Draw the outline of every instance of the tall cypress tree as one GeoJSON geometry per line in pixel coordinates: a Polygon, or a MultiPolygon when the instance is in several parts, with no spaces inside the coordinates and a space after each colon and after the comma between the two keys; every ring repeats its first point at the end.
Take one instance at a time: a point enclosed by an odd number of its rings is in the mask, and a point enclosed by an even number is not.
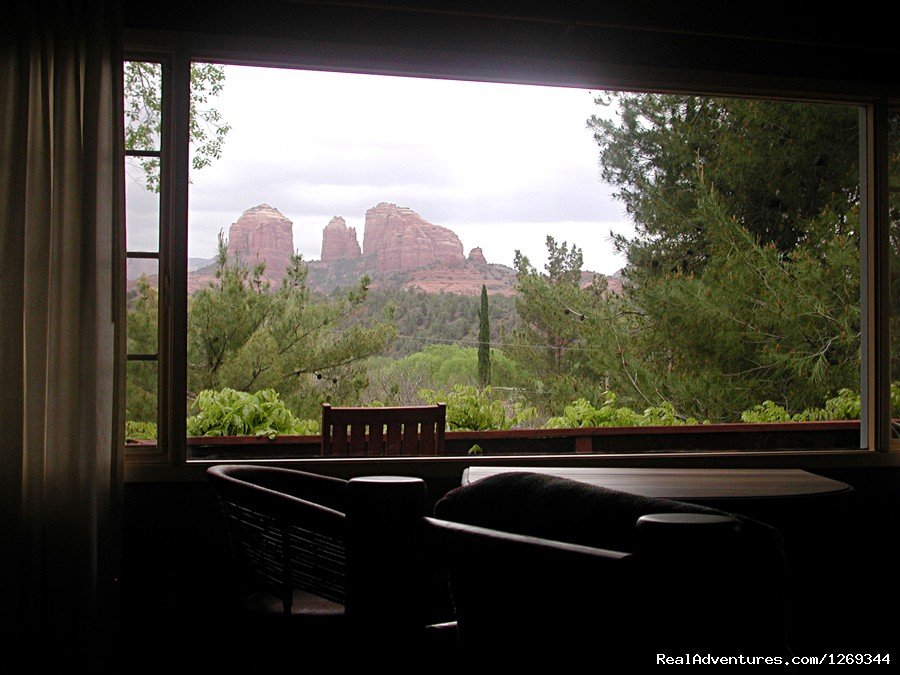
{"type": "Polygon", "coordinates": [[[483,283],[481,294],[481,303],[479,311],[478,364],[478,374],[480,386],[483,387],[490,385],[491,374],[490,353],[490,328],[488,310],[488,297],[486,287],[483,283]]]}

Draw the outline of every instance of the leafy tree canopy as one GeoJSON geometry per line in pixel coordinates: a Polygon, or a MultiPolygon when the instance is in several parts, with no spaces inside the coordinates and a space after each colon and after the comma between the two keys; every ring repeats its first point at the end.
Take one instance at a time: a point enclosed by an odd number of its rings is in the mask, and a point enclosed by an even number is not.
{"type": "MultiPolygon", "coordinates": [[[[162,64],[145,61],[127,61],[124,65],[125,148],[133,150],[159,150],[162,125],[162,64]]],[[[191,165],[196,171],[209,165],[221,157],[223,141],[232,127],[224,121],[220,112],[211,105],[212,100],[221,93],[225,83],[225,66],[195,62],[191,64],[190,112],[189,131],[192,150],[191,165]]],[[[144,181],[147,189],[153,192],[159,192],[159,158],[145,157],[138,160],[144,173],[144,181]]]]}
{"type": "Polygon", "coordinates": [[[786,253],[805,240],[838,234],[851,235],[859,192],[858,110],[849,106],[673,95],[623,93],[596,97],[601,106],[615,106],[619,116],[614,121],[593,115],[587,122],[599,147],[602,179],[614,189],[614,196],[623,202],[637,229],[636,238],[615,237],[616,246],[626,254],[631,271],[697,272],[709,261],[710,225],[698,205],[705,185],[713,187],[722,200],[723,209],[758,242],[786,253]]]}
{"type": "Polygon", "coordinates": [[[647,94],[622,94],[597,100],[602,105],[616,104],[619,115],[614,121],[594,116],[588,121],[599,147],[603,179],[610,184],[634,221],[635,235],[614,240],[627,259],[625,286],[620,296],[580,286],[580,252],[548,238],[549,263],[540,275],[522,258],[517,259],[520,322],[516,337],[522,348],[511,353],[544,381],[544,409],[559,416],[567,404],[580,397],[604,407],[607,390],[619,393],[622,410],[652,410],[667,402],[680,419],[734,420],[761,400],[771,400],[799,413],[846,388],[858,390],[859,350],[858,113],[853,107],[647,94]]]}

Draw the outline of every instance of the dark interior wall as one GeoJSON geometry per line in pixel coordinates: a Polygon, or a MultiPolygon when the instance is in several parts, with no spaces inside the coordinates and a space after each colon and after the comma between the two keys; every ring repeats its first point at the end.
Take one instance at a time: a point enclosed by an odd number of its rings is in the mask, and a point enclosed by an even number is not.
{"type": "MultiPolygon", "coordinates": [[[[890,23],[872,12],[838,2],[790,3],[761,0],[751,3],[644,1],[574,2],[450,1],[338,2],[203,0],[158,0],[152,3],[123,0],[125,26],[134,31],[175,31],[214,38],[239,50],[275,39],[306,47],[309,54],[325,59],[346,57],[359,68],[566,83],[585,82],[603,71],[650,88],[664,88],[677,81],[701,88],[707,83],[747,92],[786,88],[783,77],[805,91],[856,91],[860,88],[883,93],[900,92],[897,43],[890,23]]],[[[892,644],[888,621],[877,618],[876,610],[897,607],[898,589],[888,576],[900,563],[891,545],[894,520],[900,511],[900,468],[846,469],[820,472],[853,485],[856,492],[839,500],[762,501],[723,506],[777,525],[784,534],[793,569],[794,641],[798,654],[846,651],[885,652],[892,644]]],[[[137,656],[147,664],[185,663],[184,649],[202,665],[204,650],[244,639],[226,611],[234,589],[223,532],[212,490],[203,482],[127,483],[124,496],[124,565],[122,583],[123,648],[132,664],[137,656]]],[[[454,486],[459,478],[429,479],[429,493],[435,498],[454,486]]]]}
{"type": "MultiPolygon", "coordinates": [[[[760,500],[721,503],[717,506],[771,523],[781,530],[790,560],[794,651],[799,655],[841,652],[885,653],[896,643],[892,622],[882,618],[900,603],[900,591],[889,575],[900,563],[893,544],[893,533],[900,506],[900,468],[826,470],[818,473],[849,483],[855,491],[846,497],[820,499],[760,500]]],[[[213,493],[205,482],[130,484],[126,486],[122,615],[125,657],[167,663],[173,658],[203,662],[211,645],[246,644],[247,636],[230,612],[236,593],[224,532],[213,493]],[[148,649],[148,637],[162,632],[169,636],[148,649]]],[[[429,498],[436,500],[459,481],[449,478],[429,480],[429,498]]]]}
{"type": "Polygon", "coordinates": [[[238,48],[249,41],[284,40],[312,46],[314,53],[359,59],[361,67],[406,71],[447,69],[457,76],[490,77],[504,72],[512,79],[565,82],[605,70],[630,80],[643,79],[648,87],[664,86],[669,77],[653,71],[683,70],[682,79],[701,85],[719,74],[731,74],[731,82],[755,87],[759,77],[784,77],[847,83],[877,83],[897,86],[900,76],[893,66],[899,48],[888,24],[872,12],[860,11],[838,2],[790,3],[762,0],[751,3],[721,3],[708,0],[676,3],[660,0],[592,2],[586,1],[534,2],[446,0],[442,1],[350,2],[319,0],[162,0],[152,3],[123,0],[125,26],[131,30],[182,31],[196,35],[224,37],[238,48]]]}
{"type": "Polygon", "coordinates": [[[879,620],[885,607],[894,607],[900,599],[900,588],[882,573],[900,562],[890,535],[900,510],[900,468],[847,468],[814,471],[819,474],[847,483],[854,488],[852,493],[834,498],[789,500],[757,500],[722,505],[727,508],[775,525],[781,531],[790,563],[794,649],[800,656],[827,652],[887,652],[896,644],[895,630],[890,621],[879,620]]]}

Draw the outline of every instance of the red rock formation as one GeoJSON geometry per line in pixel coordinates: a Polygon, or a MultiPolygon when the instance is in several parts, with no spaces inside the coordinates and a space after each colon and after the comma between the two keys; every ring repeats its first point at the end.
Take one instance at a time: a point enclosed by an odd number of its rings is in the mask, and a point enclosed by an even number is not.
{"type": "Polygon", "coordinates": [[[438,263],[444,265],[462,265],[465,261],[462,244],[456,234],[446,228],[430,223],[409,208],[383,202],[366,211],[363,250],[366,268],[378,273],[400,272],[438,263]]]}
{"type": "Polygon", "coordinates": [[[486,265],[487,263],[482,250],[480,247],[475,247],[470,250],[468,257],[468,261],[477,264],[481,264],[486,265]]]}
{"type": "MultiPolygon", "coordinates": [[[[428,293],[453,293],[474,296],[480,295],[482,285],[486,285],[489,295],[513,295],[516,291],[516,272],[512,268],[502,265],[487,265],[467,261],[460,265],[447,266],[437,265],[410,271],[403,275],[402,287],[415,289],[428,293]]],[[[375,285],[380,284],[376,277],[375,285]]]]}
{"type": "Polygon", "coordinates": [[[265,262],[265,276],[276,281],[284,277],[293,249],[292,221],[289,220],[276,209],[266,204],[262,204],[244,211],[238,221],[229,226],[228,251],[229,258],[238,260],[251,267],[260,262],[265,262]]]}
{"type": "Polygon", "coordinates": [[[347,259],[355,259],[361,257],[361,252],[355,228],[348,227],[343,217],[335,215],[324,229],[321,254],[321,261],[326,262],[347,259]]]}

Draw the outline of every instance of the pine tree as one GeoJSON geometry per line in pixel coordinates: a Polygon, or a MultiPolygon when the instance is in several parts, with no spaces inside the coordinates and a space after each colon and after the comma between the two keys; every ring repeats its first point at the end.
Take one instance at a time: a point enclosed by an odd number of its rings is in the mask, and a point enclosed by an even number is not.
{"type": "Polygon", "coordinates": [[[478,363],[478,373],[480,386],[485,387],[490,385],[491,379],[490,346],[490,329],[488,305],[488,298],[486,286],[482,284],[481,299],[481,303],[479,311],[478,363]]]}
{"type": "Polygon", "coordinates": [[[314,294],[306,282],[308,270],[299,255],[293,255],[286,275],[275,289],[265,278],[262,264],[251,270],[238,261],[231,261],[227,255],[227,243],[220,235],[216,281],[192,294],[188,308],[188,389],[192,395],[204,390],[229,388],[244,392],[274,389],[295,415],[301,418],[314,418],[323,400],[353,405],[366,385],[364,361],[369,357],[384,352],[397,333],[392,325],[384,321],[350,322],[350,318],[364,308],[369,282],[368,276],[361,277],[356,286],[326,298],[314,294]]]}

